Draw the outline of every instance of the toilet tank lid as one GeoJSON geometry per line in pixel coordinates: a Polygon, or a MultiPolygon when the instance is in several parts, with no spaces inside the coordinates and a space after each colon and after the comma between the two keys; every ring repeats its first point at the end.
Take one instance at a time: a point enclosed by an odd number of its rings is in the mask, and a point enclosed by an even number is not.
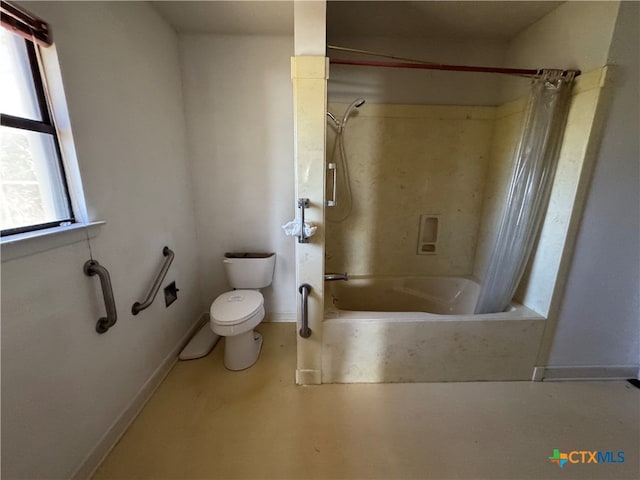
{"type": "Polygon", "coordinates": [[[268,258],[276,254],[274,253],[266,253],[244,252],[228,252],[223,255],[227,258],[268,258]]]}

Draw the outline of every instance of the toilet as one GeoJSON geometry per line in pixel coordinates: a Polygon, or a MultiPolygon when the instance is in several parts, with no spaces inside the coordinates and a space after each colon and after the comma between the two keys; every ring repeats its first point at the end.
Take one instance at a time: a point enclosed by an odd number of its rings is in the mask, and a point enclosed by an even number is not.
{"type": "Polygon", "coordinates": [[[234,290],[219,295],[213,302],[210,309],[210,327],[213,332],[225,338],[224,355],[224,366],[230,370],[243,370],[249,368],[257,361],[262,345],[262,336],[252,330],[264,319],[265,313],[263,296],[259,289],[267,287],[272,283],[275,264],[275,253],[246,253],[226,253],[223,262],[229,283],[234,290]]]}

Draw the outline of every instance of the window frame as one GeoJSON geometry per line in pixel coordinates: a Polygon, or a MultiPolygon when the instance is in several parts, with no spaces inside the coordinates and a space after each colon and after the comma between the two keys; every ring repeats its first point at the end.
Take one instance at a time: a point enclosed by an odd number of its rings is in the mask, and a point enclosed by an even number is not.
{"type": "MultiPolygon", "coordinates": [[[[34,87],[42,120],[35,120],[3,113],[0,113],[0,122],[1,126],[51,135],[55,149],[56,159],[47,159],[57,162],[64,190],[64,197],[70,214],[69,218],[63,218],[50,222],[0,230],[0,238],[5,238],[14,235],[77,223],[70,192],[70,186],[63,159],[59,136],[53,118],[50,99],[45,88],[45,79],[39,56],[38,45],[33,41],[26,38],[21,38],[25,43],[34,87]]],[[[11,34],[17,35],[17,32],[10,31],[11,34]]]]}

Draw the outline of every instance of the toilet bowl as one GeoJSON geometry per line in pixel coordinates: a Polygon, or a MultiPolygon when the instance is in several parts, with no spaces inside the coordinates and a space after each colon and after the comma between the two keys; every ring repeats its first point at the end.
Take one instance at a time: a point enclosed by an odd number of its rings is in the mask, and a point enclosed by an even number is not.
{"type": "Polygon", "coordinates": [[[251,367],[257,360],[262,344],[262,336],[253,330],[263,319],[265,315],[264,300],[261,293],[254,290],[236,290],[220,294],[211,305],[210,314],[210,326],[214,333],[225,337],[224,365],[231,370],[241,370],[251,367]]]}
{"type": "Polygon", "coordinates": [[[275,254],[251,253],[226,253],[223,262],[230,285],[235,288],[218,296],[213,302],[210,309],[210,327],[213,332],[225,338],[224,353],[224,366],[230,370],[243,370],[253,365],[258,359],[262,344],[262,336],[252,330],[265,318],[264,298],[259,289],[271,284],[275,266],[275,254]]]}

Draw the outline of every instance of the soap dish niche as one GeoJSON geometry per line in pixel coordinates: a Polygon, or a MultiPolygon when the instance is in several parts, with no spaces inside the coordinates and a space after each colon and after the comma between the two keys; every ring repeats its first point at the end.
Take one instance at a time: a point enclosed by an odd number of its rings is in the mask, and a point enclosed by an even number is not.
{"type": "Polygon", "coordinates": [[[424,243],[420,245],[420,251],[417,253],[423,255],[430,254],[436,254],[436,244],[434,243],[424,243]]]}
{"type": "Polygon", "coordinates": [[[419,230],[417,250],[417,255],[433,255],[437,254],[438,233],[440,221],[440,215],[432,214],[425,214],[420,216],[419,230]]]}

